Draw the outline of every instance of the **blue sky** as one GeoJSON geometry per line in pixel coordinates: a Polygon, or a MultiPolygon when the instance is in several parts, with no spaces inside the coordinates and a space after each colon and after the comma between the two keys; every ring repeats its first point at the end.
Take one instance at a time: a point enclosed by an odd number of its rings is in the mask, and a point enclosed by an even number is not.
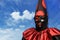
{"type": "MultiPolygon", "coordinates": [[[[35,27],[34,18],[33,20],[35,13],[36,7],[38,0],[0,0],[0,40],[21,40],[22,36],[22,32],[28,28],[33,27],[35,27]]],[[[54,27],[60,29],[60,0],[45,0],[47,8],[47,10],[49,18],[49,22],[48,27],[54,27]]]]}

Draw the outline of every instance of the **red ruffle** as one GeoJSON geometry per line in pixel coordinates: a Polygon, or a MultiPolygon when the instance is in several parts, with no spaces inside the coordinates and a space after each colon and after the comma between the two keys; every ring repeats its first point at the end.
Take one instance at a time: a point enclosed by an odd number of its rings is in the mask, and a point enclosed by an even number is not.
{"type": "Polygon", "coordinates": [[[52,40],[52,38],[51,37],[56,35],[60,35],[60,31],[54,28],[48,28],[42,31],[38,32],[33,28],[31,28],[27,29],[27,30],[23,32],[23,35],[26,40],[52,40]]]}

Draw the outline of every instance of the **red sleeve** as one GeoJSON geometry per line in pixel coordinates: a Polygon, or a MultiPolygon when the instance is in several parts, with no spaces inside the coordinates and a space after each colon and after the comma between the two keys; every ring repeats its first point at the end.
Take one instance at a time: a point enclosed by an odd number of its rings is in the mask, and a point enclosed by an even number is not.
{"type": "Polygon", "coordinates": [[[60,35],[60,30],[59,30],[55,28],[50,28],[49,30],[51,31],[49,33],[53,36],[60,35]]]}

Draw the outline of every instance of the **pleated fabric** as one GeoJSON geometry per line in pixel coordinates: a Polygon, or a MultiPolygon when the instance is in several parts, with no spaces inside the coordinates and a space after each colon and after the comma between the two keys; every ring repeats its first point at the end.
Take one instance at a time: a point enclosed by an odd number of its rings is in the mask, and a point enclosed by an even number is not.
{"type": "Polygon", "coordinates": [[[60,35],[60,31],[58,29],[54,28],[48,28],[44,30],[39,32],[37,31],[33,28],[28,28],[30,29],[25,30],[23,33],[24,38],[27,40],[52,40],[52,36],[59,35],[60,35]]]}

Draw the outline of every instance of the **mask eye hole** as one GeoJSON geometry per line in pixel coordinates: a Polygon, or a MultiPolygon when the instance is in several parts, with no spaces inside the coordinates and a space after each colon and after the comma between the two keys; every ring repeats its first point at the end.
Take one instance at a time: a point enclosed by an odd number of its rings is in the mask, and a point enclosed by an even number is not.
{"type": "Polygon", "coordinates": [[[41,22],[44,22],[44,19],[41,19],[41,22]]]}

